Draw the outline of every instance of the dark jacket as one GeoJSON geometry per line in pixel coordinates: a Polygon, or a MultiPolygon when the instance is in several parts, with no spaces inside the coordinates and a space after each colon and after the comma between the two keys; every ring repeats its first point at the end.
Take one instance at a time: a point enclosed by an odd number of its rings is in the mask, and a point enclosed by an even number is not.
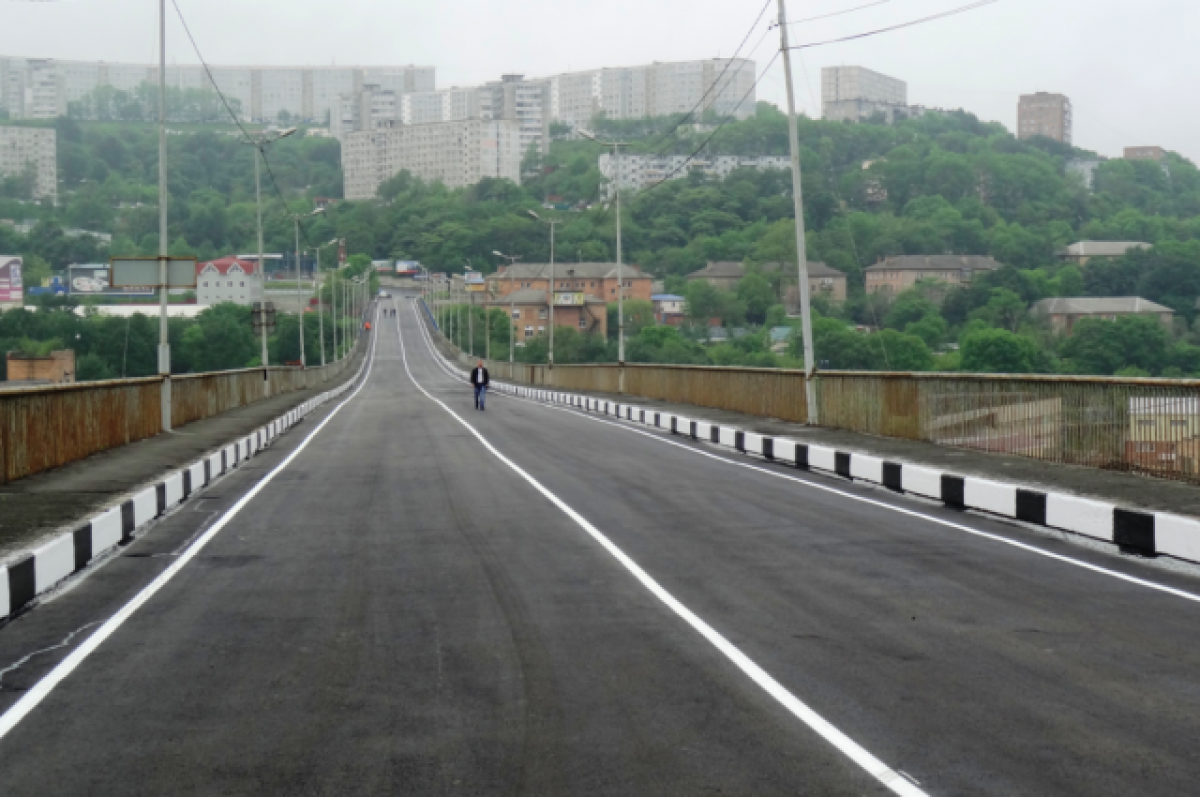
{"type": "Polygon", "coordinates": [[[470,383],[473,385],[479,385],[488,386],[490,383],[490,377],[487,369],[476,366],[471,368],[470,383]],[[479,371],[482,371],[482,379],[479,378],[479,371]]]}

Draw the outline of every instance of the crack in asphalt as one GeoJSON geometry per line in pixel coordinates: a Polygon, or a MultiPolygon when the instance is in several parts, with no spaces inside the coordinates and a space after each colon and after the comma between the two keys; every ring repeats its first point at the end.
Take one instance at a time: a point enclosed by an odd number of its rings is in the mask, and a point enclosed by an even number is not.
{"type": "Polygon", "coordinates": [[[35,657],[39,655],[47,653],[67,647],[72,639],[90,627],[101,624],[104,620],[97,620],[88,623],[71,632],[58,644],[32,652],[5,668],[0,670],[0,691],[24,691],[10,688],[4,686],[3,679],[8,673],[18,670],[35,657]]]}

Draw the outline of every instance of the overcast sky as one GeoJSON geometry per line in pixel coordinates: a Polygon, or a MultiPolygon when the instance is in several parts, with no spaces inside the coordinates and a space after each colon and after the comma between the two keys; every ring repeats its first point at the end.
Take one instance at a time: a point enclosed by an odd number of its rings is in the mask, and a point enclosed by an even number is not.
{"type": "MultiPolygon", "coordinates": [[[[964,109],[1015,128],[1017,94],[1041,90],[1068,94],[1075,109],[1074,143],[1108,156],[1119,156],[1124,145],[1158,144],[1200,161],[1200,106],[1195,102],[1200,4],[1197,0],[999,0],[995,4],[946,19],[858,41],[804,50],[794,64],[799,108],[819,116],[821,66],[858,64],[907,81],[910,103],[964,109]]],[[[438,87],[477,84],[511,71],[538,76],[579,69],[732,55],[763,7],[762,0],[399,0],[177,0],[209,63],[267,65],[302,64],[427,64],[437,67],[438,87]]],[[[0,55],[147,62],[155,60],[156,0],[0,0],[0,55]]],[[[792,26],[793,43],[820,41],[897,24],[967,4],[970,0],[886,0],[861,11],[792,26]]],[[[778,32],[763,33],[777,14],[774,0],[745,45],[762,70],[778,48],[778,32]]],[[[879,0],[790,0],[789,17],[801,19],[858,7],[879,0]]],[[[180,64],[198,62],[172,10],[169,14],[169,59],[180,64]]],[[[777,61],[760,82],[758,98],[784,105],[783,73],[777,61]]]]}

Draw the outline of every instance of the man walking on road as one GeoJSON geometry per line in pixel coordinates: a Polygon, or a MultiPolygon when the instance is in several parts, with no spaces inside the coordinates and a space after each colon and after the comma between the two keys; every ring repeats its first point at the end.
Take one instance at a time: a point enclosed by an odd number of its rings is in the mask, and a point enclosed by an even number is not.
{"type": "Polygon", "coordinates": [[[475,406],[477,410],[485,411],[485,401],[487,388],[489,384],[489,374],[481,359],[471,373],[470,382],[474,387],[475,399],[475,406]]]}

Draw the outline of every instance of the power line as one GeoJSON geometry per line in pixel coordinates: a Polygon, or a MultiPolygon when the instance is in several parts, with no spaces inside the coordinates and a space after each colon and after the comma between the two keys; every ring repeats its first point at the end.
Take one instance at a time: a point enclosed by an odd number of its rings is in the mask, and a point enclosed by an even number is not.
{"type": "Polygon", "coordinates": [[[177,0],[171,0],[173,5],[189,40],[209,79],[211,85],[217,94],[231,118],[240,130],[248,143],[253,143],[252,139],[237,116],[233,111],[225,96],[217,84],[194,38],[178,4],[177,0]]]}
{"type": "Polygon", "coordinates": [[[788,26],[834,17],[881,5],[892,1],[890,0],[876,0],[873,2],[839,11],[792,21],[788,22],[788,26]]]}
{"type": "Polygon", "coordinates": [[[973,3],[943,12],[919,19],[875,30],[834,39],[790,46],[790,50],[800,50],[860,39],[919,25],[970,11],[999,2],[999,0],[978,0],[973,3]]]}

